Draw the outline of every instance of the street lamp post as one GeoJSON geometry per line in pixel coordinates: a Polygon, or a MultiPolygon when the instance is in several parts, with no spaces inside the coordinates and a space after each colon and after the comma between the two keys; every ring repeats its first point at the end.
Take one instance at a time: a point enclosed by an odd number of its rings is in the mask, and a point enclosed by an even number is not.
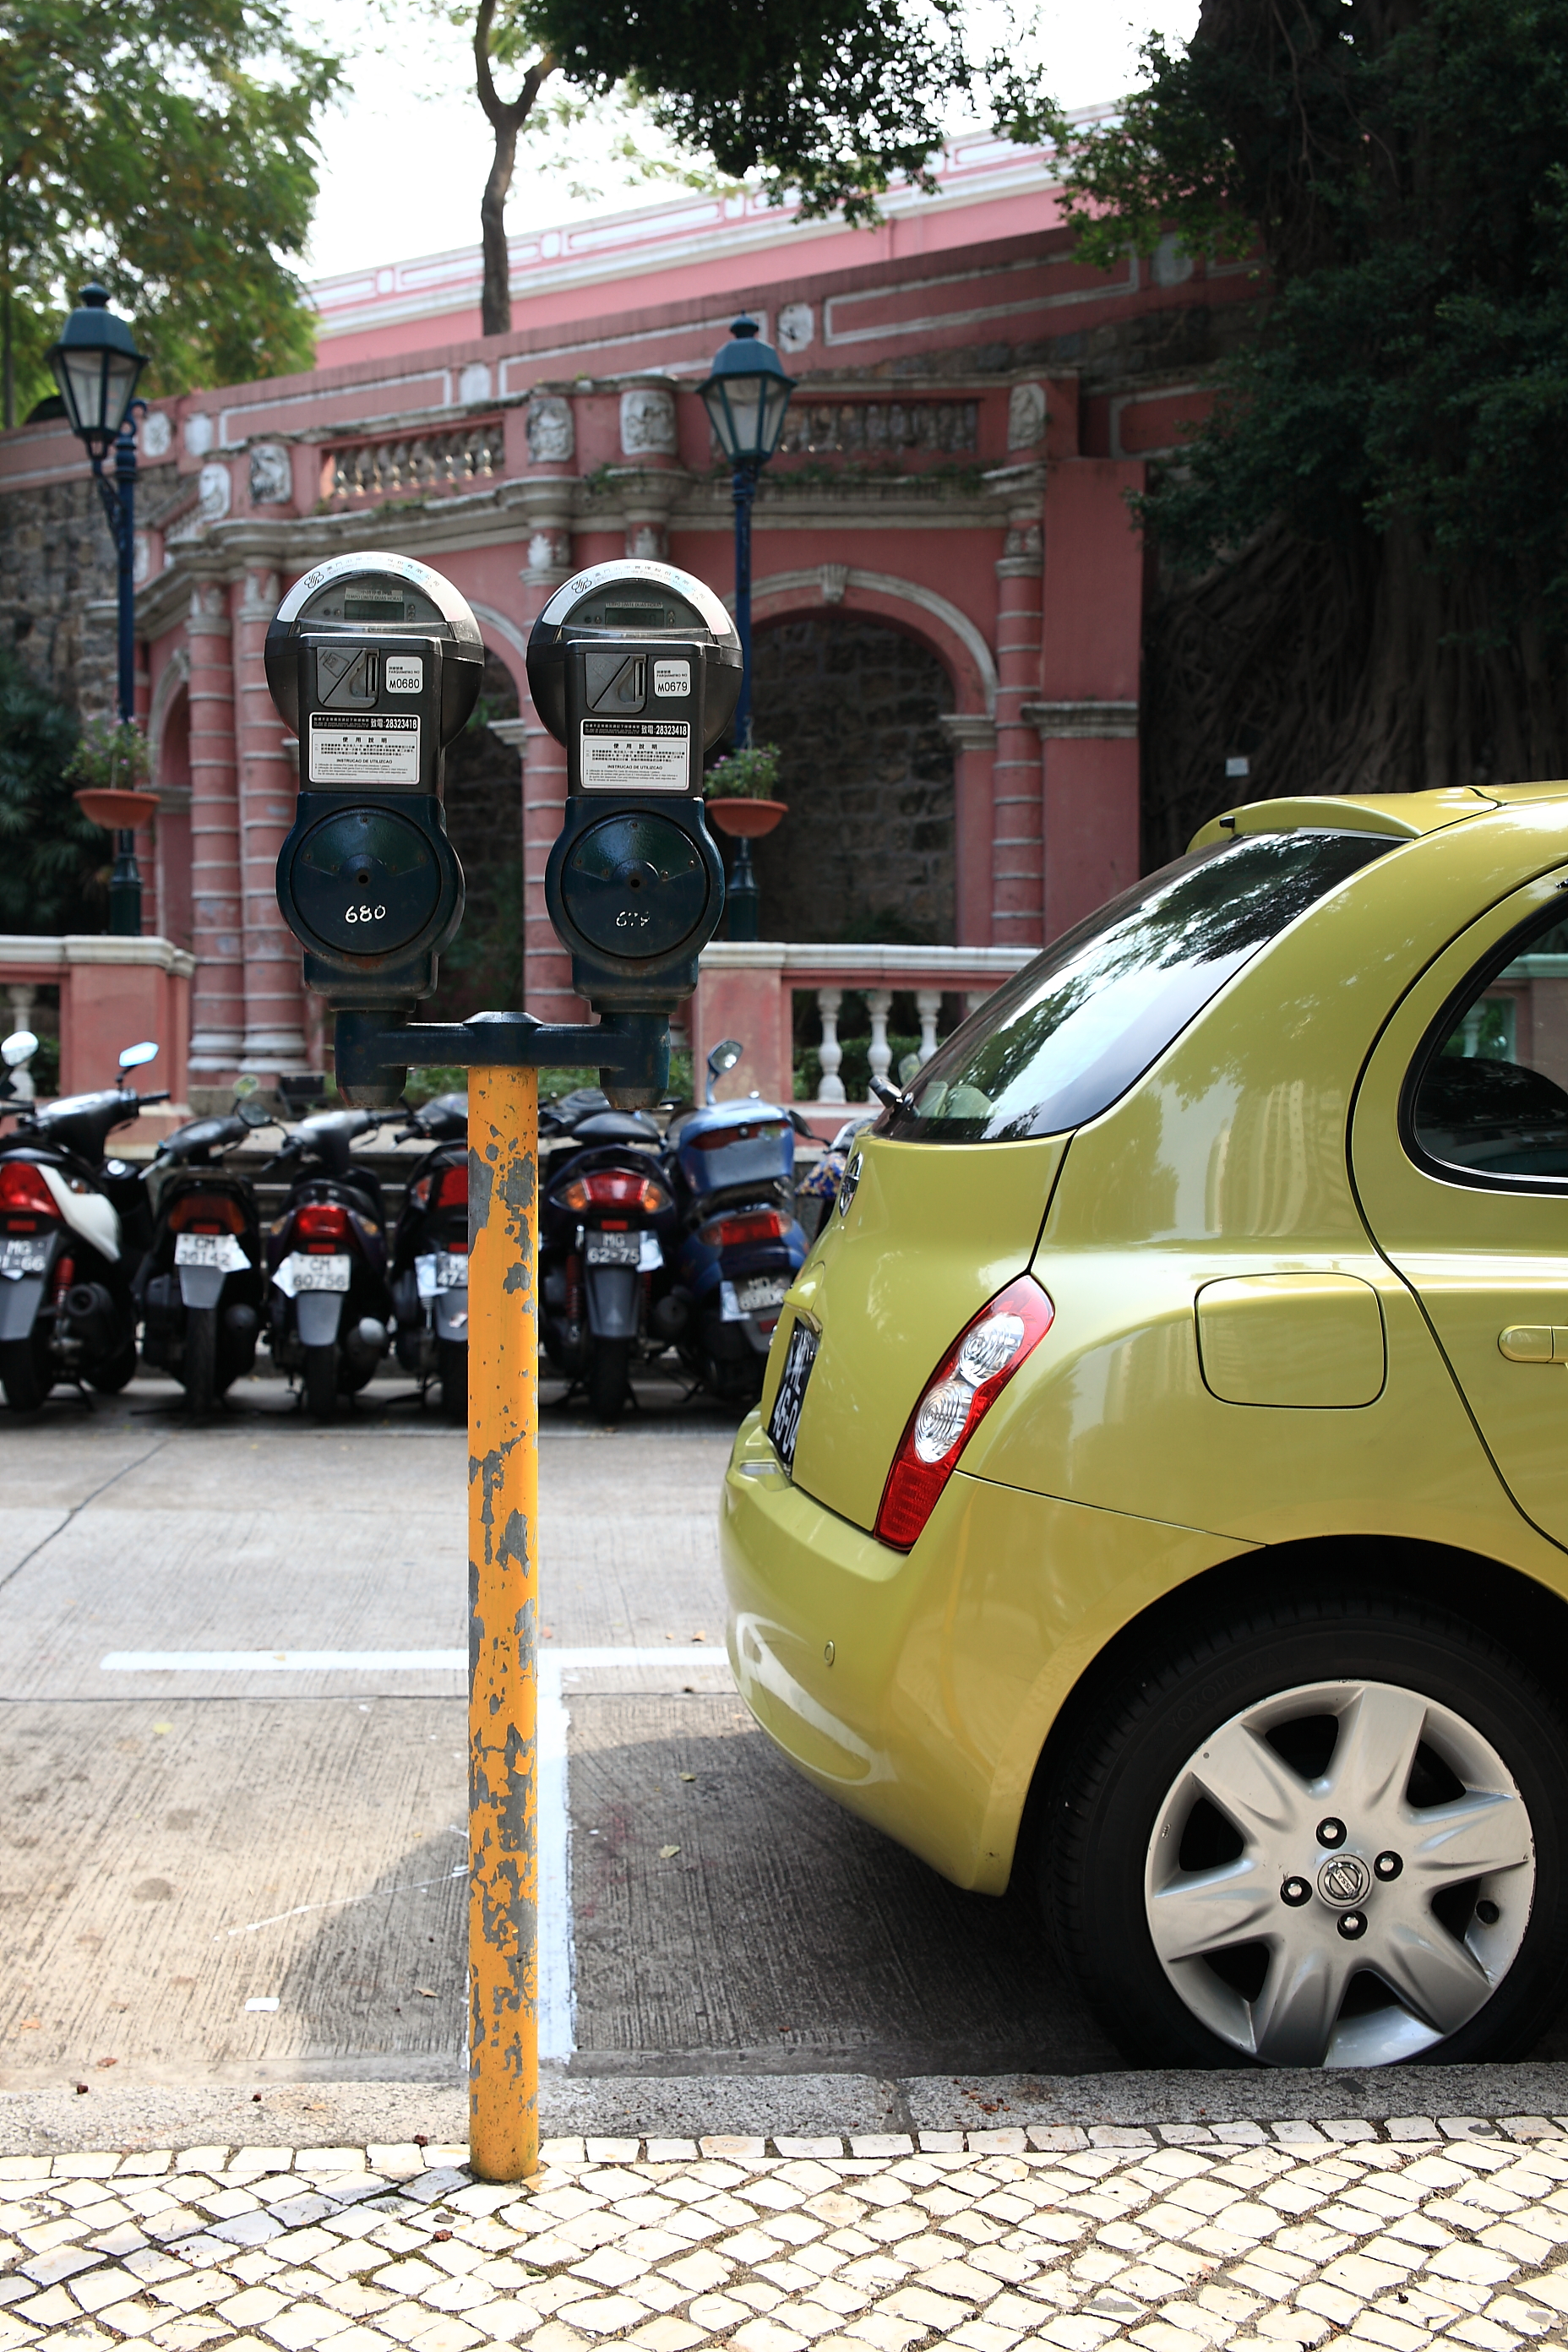
{"type": "MultiPolygon", "coordinates": [[[[129,725],[134,718],[134,492],[137,472],[137,448],[132,406],[137,383],[147,359],[136,350],[128,323],[108,310],[108,295],[101,286],[89,285],[47,355],[73,431],[85,446],[116,546],[118,605],[118,702],[121,725],[129,725]],[[103,469],[110,449],[115,453],[112,486],[103,469]]],[[[135,856],[133,827],[115,824],[115,856],[109,886],[110,934],[136,936],[141,932],[141,878],[135,856]]]]}
{"type": "MultiPolygon", "coordinates": [[[[758,339],[758,323],[745,315],[732,321],[731,341],[717,354],[709,378],[700,388],[718,446],[731,464],[734,522],[735,616],[742,660],[742,683],[732,724],[735,749],[749,748],[752,735],[751,529],[752,506],[762,469],[775,453],[795,381],[785,374],[775,349],[758,339]]],[[[731,938],[756,937],[757,891],[748,837],[741,837],[728,891],[731,938]]]]}

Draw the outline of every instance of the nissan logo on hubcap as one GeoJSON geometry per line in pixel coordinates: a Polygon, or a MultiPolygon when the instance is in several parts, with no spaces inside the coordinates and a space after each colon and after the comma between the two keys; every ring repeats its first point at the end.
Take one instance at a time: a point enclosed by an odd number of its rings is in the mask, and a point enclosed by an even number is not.
{"type": "Polygon", "coordinates": [[[1371,1873],[1363,1861],[1353,1853],[1341,1853],[1332,1855],[1322,1864],[1317,1876],[1318,1892],[1326,1902],[1337,1908],[1352,1908],[1363,1903],[1372,1885],[1371,1873]]]}

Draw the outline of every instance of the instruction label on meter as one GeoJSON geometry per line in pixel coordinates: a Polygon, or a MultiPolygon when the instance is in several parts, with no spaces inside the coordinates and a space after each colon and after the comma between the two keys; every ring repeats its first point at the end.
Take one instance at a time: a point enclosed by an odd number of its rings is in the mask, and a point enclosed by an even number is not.
{"type": "Polygon", "coordinates": [[[419,781],[419,718],[416,715],[355,715],[312,712],[310,719],[309,782],[361,785],[417,784],[419,781]]]}
{"type": "Polygon", "coordinates": [[[633,793],[643,792],[687,793],[689,785],[690,727],[688,721],[647,721],[586,719],[581,722],[580,779],[584,791],[633,793]]]}

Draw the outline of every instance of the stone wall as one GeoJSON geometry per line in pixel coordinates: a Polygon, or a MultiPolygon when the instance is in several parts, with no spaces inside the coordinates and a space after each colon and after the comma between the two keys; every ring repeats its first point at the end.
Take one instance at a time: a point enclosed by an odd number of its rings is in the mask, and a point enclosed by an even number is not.
{"type": "MultiPolygon", "coordinates": [[[[14,645],[37,679],[83,717],[113,713],[116,707],[116,559],[108,522],[84,457],[80,478],[14,492],[0,500],[0,641],[14,645]]],[[[173,465],[144,468],[138,482],[138,517],[164,505],[177,480],[173,465]]]]}
{"type": "Polygon", "coordinates": [[[775,833],[755,845],[762,933],[766,939],[946,944],[954,940],[953,760],[938,717],[954,707],[951,681],[936,655],[901,630],[858,614],[826,612],[759,628],[753,644],[753,740],[777,742],[783,754],[779,794],[791,810],[775,833]]]}

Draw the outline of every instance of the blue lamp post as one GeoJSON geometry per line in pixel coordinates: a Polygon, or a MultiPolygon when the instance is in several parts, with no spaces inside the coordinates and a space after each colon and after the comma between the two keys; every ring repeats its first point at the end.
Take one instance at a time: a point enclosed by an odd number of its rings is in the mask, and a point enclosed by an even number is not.
{"type": "Polygon", "coordinates": [[[775,453],[795,381],[785,374],[775,349],[758,339],[758,323],[744,315],[732,322],[731,339],[715,358],[709,379],[700,387],[716,440],[731,465],[735,534],[735,614],[742,657],[742,682],[732,724],[736,749],[751,744],[752,656],[751,647],[751,518],[761,470],[775,453]]]}
{"type": "MultiPolygon", "coordinates": [[[[118,705],[122,725],[134,717],[134,492],[138,459],[132,403],[147,357],[136,350],[128,323],[109,311],[106,289],[95,284],[82,289],[79,307],[69,315],[60,337],[47,353],[72,430],[85,445],[116,546],[118,563],[118,705]],[[111,448],[115,460],[113,486],[105,476],[104,463],[111,448]]],[[[135,858],[133,828],[117,825],[110,889],[110,933],[135,936],[141,932],[141,879],[135,858]]]]}

